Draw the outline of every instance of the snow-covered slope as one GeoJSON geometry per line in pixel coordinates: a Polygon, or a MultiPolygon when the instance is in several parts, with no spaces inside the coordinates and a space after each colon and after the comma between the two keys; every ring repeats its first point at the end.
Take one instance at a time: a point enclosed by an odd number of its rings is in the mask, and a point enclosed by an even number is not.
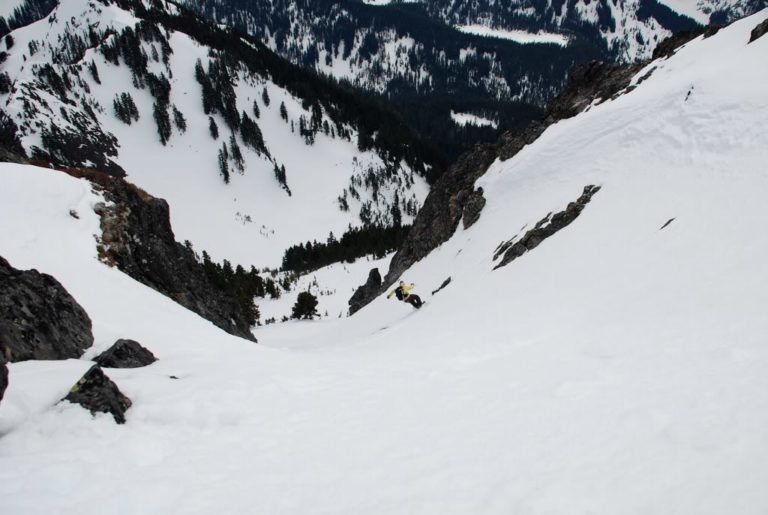
{"type": "MultiPolygon", "coordinates": [[[[379,222],[390,225],[394,195],[397,190],[405,223],[409,220],[428,189],[425,179],[417,173],[424,163],[399,157],[378,145],[375,132],[362,145],[357,125],[346,121],[338,113],[350,107],[323,100],[323,84],[303,84],[317,98],[299,96],[274,78],[275,69],[259,69],[244,58],[218,52],[181,30],[173,30],[153,20],[145,21],[115,4],[73,0],[61,3],[48,18],[12,32],[15,44],[0,69],[13,83],[10,91],[0,95],[0,105],[18,124],[28,153],[78,166],[113,161],[127,172],[129,180],[171,204],[172,221],[179,240],[190,240],[198,250],[206,249],[214,259],[261,267],[279,265],[283,250],[291,245],[344,232],[348,226],[379,222]],[[234,124],[226,113],[227,92],[215,83],[213,96],[224,98],[224,109],[206,108],[196,67],[198,61],[209,78],[226,75],[220,82],[232,82],[234,124]],[[116,96],[128,95],[138,111],[138,120],[120,121],[114,107],[116,96]],[[245,115],[256,125],[264,145],[244,141],[245,115]],[[159,134],[158,112],[164,113],[167,131],[165,144],[159,134]],[[86,148],[80,161],[73,159],[71,148],[86,148]],[[223,179],[221,163],[223,151],[228,173],[228,185],[223,179]],[[50,142],[63,140],[61,133],[72,134],[60,149],[50,142]],[[218,137],[211,135],[211,119],[218,129],[218,137]],[[285,172],[282,180],[277,179],[277,168],[285,172]],[[168,88],[163,109],[163,86],[168,88]],[[185,122],[175,121],[178,110],[185,122]],[[239,165],[236,152],[243,154],[239,165]]],[[[177,8],[168,3],[165,8],[171,16],[177,8]]]]}
{"type": "Polygon", "coordinates": [[[138,338],[161,359],[145,369],[107,371],[134,403],[123,427],[67,404],[52,406],[87,365],[80,362],[12,364],[11,385],[0,407],[0,510],[4,513],[427,513],[634,514],[638,513],[763,514],[768,508],[768,373],[768,238],[764,229],[768,176],[765,171],[768,37],[747,44],[751,29],[768,16],[765,11],[688,45],[637,74],[635,90],[550,127],[541,137],[510,160],[496,163],[480,181],[488,201],[477,224],[458,234],[405,274],[428,303],[420,311],[381,297],[349,319],[269,325],[258,330],[259,346],[232,338],[96,260],[92,234],[99,229],[95,215],[67,216],[73,206],[83,214],[96,199],[84,182],[54,172],[7,165],[0,166],[0,253],[18,268],[36,267],[57,277],[94,318],[95,354],[119,335],[138,338]],[[505,267],[494,270],[494,248],[575,199],[589,183],[602,186],[576,221],[505,267]],[[449,275],[453,282],[434,296],[428,295],[449,275]]]}
{"type": "Polygon", "coordinates": [[[604,0],[579,0],[566,2],[549,0],[515,0],[508,2],[498,2],[483,0],[432,0],[422,2],[429,13],[454,26],[480,25],[499,30],[523,30],[534,34],[541,31],[560,31],[566,34],[577,33],[602,40],[609,50],[621,61],[632,61],[649,58],[653,50],[658,43],[678,31],[712,23],[725,23],[755,12],[768,6],[764,0],[628,0],[619,2],[604,0]]]}

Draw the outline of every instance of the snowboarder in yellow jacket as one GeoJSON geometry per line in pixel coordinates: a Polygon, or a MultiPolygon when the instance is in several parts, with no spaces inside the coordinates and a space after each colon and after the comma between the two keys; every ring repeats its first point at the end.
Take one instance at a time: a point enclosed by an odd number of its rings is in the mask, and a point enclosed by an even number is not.
{"type": "Polygon", "coordinates": [[[397,287],[388,293],[387,298],[391,298],[394,294],[397,298],[397,299],[410,304],[414,307],[418,309],[422,306],[423,303],[419,296],[415,294],[411,294],[410,291],[416,287],[413,283],[407,285],[404,281],[400,281],[397,287]]]}

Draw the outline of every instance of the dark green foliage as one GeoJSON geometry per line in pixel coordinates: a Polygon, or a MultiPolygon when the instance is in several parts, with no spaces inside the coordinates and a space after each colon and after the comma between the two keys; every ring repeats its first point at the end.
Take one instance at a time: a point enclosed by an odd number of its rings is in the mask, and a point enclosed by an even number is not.
{"type": "Polygon", "coordinates": [[[132,72],[137,86],[142,87],[144,78],[147,73],[148,58],[141,45],[141,40],[140,35],[130,27],[126,27],[120,34],[116,34],[108,41],[100,46],[100,50],[106,59],[116,65],[119,65],[120,56],[132,72]]]}
{"type": "Polygon", "coordinates": [[[236,94],[233,87],[234,77],[227,64],[226,55],[210,60],[207,73],[199,59],[195,66],[195,78],[201,84],[203,109],[206,114],[220,113],[229,127],[233,130],[238,130],[240,123],[240,117],[236,103],[236,94]]]}
{"type": "Polygon", "coordinates": [[[187,128],[186,121],[182,113],[178,109],[174,104],[172,108],[174,120],[174,123],[180,133],[184,133],[187,128]]]}
{"type": "Polygon", "coordinates": [[[5,38],[6,49],[10,50],[14,45],[14,39],[11,34],[8,34],[5,38]]]}
{"type": "Polygon", "coordinates": [[[36,72],[39,79],[43,84],[47,85],[51,92],[61,99],[66,99],[69,89],[65,76],[60,76],[49,62],[45,64],[36,68],[36,72]]]}
{"type": "Polygon", "coordinates": [[[16,7],[7,19],[0,17],[0,37],[4,36],[12,30],[28,25],[45,17],[59,4],[59,0],[27,0],[20,5],[16,7]]]}
{"type": "Polygon", "coordinates": [[[151,73],[146,73],[146,83],[153,97],[162,105],[167,107],[170,101],[171,84],[166,76],[162,72],[159,77],[151,73]]]}
{"type": "Polygon", "coordinates": [[[21,143],[18,133],[18,128],[14,121],[2,110],[0,110],[0,147],[7,149],[23,157],[26,157],[26,153],[21,143]]]}
{"type": "Polygon", "coordinates": [[[246,112],[242,112],[241,123],[240,129],[242,138],[245,144],[252,148],[259,153],[262,153],[268,156],[270,155],[264,143],[262,132],[257,124],[252,120],[248,116],[246,112]]]}
{"type": "Polygon", "coordinates": [[[264,105],[268,107],[270,104],[270,98],[267,91],[266,87],[264,87],[262,93],[262,98],[264,105]]]}
{"type": "Polygon", "coordinates": [[[296,319],[311,319],[319,315],[316,309],[318,304],[317,298],[308,291],[299,293],[297,300],[293,307],[291,318],[296,319]]]}
{"type": "Polygon", "coordinates": [[[271,278],[262,278],[252,266],[248,272],[239,265],[233,270],[232,266],[226,259],[220,264],[213,262],[207,252],[203,251],[202,262],[206,274],[216,286],[223,290],[234,293],[248,319],[251,326],[259,322],[260,314],[254,302],[255,297],[263,298],[269,296],[276,299],[280,294],[277,286],[271,278]]]}
{"type": "Polygon", "coordinates": [[[274,164],[274,173],[275,177],[282,187],[288,194],[290,196],[292,195],[291,191],[287,184],[286,171],[284,164],[278,167],[276,161],[274,164]]]}
{"type": "Polygon", "coordinates": [[[218,139],[219,135],[219,132],[218,127],[215,121],[212,117],[209,117],[209,129],[211,136],[214,140],[218,139]]]}
{"type": "Polygon", "coordinates": [[[285,102],[281,102],[279,109],[280,115],[282,119],[286,121],[288,120],[288,116],[286,107],[284,103],[285,102]]]}
{"type": "Polygon", "coordinates": [[[83,112],[70,111],[70,120],[78,129],[74,130],[68,129],[63,130],[55,125],[43,129],[41,135],[43,148],[32,146],[32,158],[44,160],[59,166],[70,167],[89,167],[98,169],[112,175],[122,177],[126,172],[109,158],[117,155],[117,140],[112,134],[105,134],[92,124],[90,118],[83,112]]]}
{"type": "Polygon", "coordinates": [[[285,252],[282,263],[282,269],[287,271],[304,272],[315,270],[334,263],[343,261],[351,262],[360,257],[371,255],[381,257],[398,248],[410,230],[410,226],[400,226],[390,227],[371,226],[362,228],[350,228],[338,241],[331,232],[326,242],[308,242],[290,247],[285,252]]]}
{"type": "Polygon", "coordinates": [[[99,76],[98,69],[95,62],[93,60],[88,64],[88,68],[92,76],[92,77],[97,84],[101,84],[101,81],[99,76]]]}
{"type": "Polygon", "coordinates": [[[139,112],[130,94],[125,91],[123,94],[117,95],[113,101],[113,106],[116,117],[124,123],[129,125],[134,121],[139,121],[139,112]]]}
{"type": "Polygon", "coordinates": [[[260,118],[260,110],[258,104],[259,103],[255,100],[254,99],[253,106],[253,112],[256,119],[260,118]]]}
{"type": "Polygon", "coordinates": [[[168,111],[169,107],[171,86],[168,79],[162,72],[159,77],[151,73],[146,73],[145,77],[145,81],[152,95],[156,100],[153,106],[153,116],[156,123],[159,136],[162,144],[166,145],[172,134],[172,127],[168,111]]]}
{"type": "Polygon", "coordinates": [[[10,92],[12,86],[12,82],[8,73],[3,71],[0,75],[0,94],[6,94],[10,92]]]}
{"type": "Polygon", "coordinates": [[[226,143],[224,143],[218,154],[218,161],[220,173],[225,183],[225,184],[229,184],[230,180],[229,165],[228,167],[229,154],[227,148],[226,143]]]}
{"type": "Polygon", "coordinates": [[[240,148],[237,142],[236,136],[233,132],[230,137],[230,142],[229,146],[230,152],[230,157],[234,163],[236,169],[242,174],[244,171],[244,159],[240,148]]]}
{"type": "Polygon", "coordinates": [[[153,116],[157,126],[160,142],[164,145],[166,145],[172,133],[172,128],[170,118],[168,113],[167,106],[163,106],[158,102],[153,103],[153,116]]]}

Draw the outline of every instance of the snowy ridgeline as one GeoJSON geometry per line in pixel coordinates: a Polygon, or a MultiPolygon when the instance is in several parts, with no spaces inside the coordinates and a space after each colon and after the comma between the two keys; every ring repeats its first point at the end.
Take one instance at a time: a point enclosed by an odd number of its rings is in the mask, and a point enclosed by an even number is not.
{"type": "Polygon", "coordinates": [[[554,125],[512,159],[495,163],[480,181],[488,201],[477,224],[462,230],[403,276],[427,302],[420,312],[394,300],[378,299],[351,318],[268,325],[257,330],[259,345],[228,336],[174,303],[96,260],[93,236],[100,227],[89,207],[99,199],[84,182],[46,170],[7,165],[0,168],[0,254],[18,268],[37,268],[58,278],[94,319],[95,344],[87,359],[119,337],[135,337],[160,359],[148,368],[106,371],[133,402],[123,426],[69,404],[56,403],[91,363],[81,360],[11,364],[11,385],[0,405],[0,513],[434,513],[629,514],[633,513],[762,514],[768,510],[768,373],[768,277],[765,223],[767,120],[768,36],[747,44],[752,28],[768,17],[768,12],[740,21],[706,39],[699,38],[637,74],[635,90],[554,125]],[[494,271],[494,251],[500,243],[525,233],[548,213],[561,211],[590,184],[602,186],[576,221],[513,262],[494,271]],[[430,295],[449,275],[452,283],[434,296],[430,295]]]}
{"type": "Polygon", "coordinates": [[[170,203],[173,227],[179,241],[189,240],[198,251],[205,250],[218,262],[225,258],[244,266],[278,266],[284,249],[300,242],[325,239],[331,231],[340,236],[348,227],[371,223],[391,224],[395,204],[404,224],[411,220],[429,189],[424,178],[403,159],[394,159],[375,145],[376,133],[366,134],[364,143],[356,126],[338,119],[343,106],[328,107],[313,99],[298,98],[269,78],[269,74],[250,71],[243,63],[228,59],[184,33],[149,24],[116,6],[74,0],[61,3],[48,18],[13,32],[14,44],[0,70],[12,87],[0,95],[4,108],[19,126],[26,151],[38,157],[65,156],[73,166],[95,164],[100,168],[123,168],[130,181],[170,203]]]}

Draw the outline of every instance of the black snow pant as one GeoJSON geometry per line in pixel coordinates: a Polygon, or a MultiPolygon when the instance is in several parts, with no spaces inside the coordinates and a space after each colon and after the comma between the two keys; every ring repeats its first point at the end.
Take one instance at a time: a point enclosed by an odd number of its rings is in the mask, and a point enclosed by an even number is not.
{"type": "Polygon", "coordinates": [[[423,303],[419,296],[414,294],[412,294],[403,300],[406,302],[410,304],[414,307],[418,309],[422,306],[423,303]]]}

